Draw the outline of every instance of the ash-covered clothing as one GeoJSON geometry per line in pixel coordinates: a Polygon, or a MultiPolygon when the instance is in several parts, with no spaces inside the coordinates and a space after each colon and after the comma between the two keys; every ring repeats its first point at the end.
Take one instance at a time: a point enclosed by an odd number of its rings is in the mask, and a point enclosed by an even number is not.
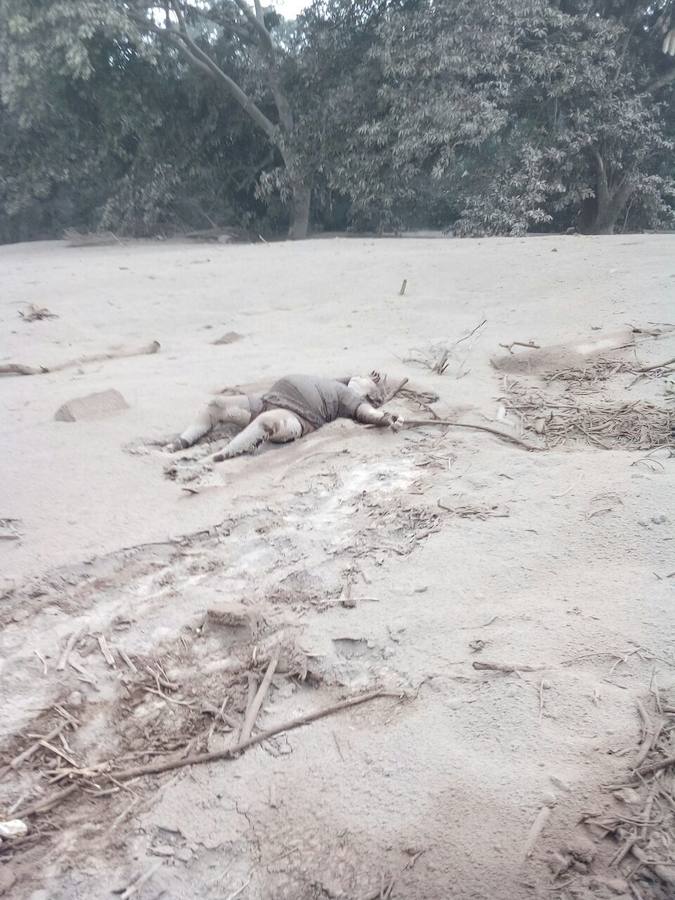
{"type": "Polygon", "coordinates": [[[313,428],[317,428],[338,418],[354,418],[358,407],[365,402],[363,398],[340,381],[333,379],[302,375],[291,375],[283,378],[276,382],[262,398],[265,408],[281,408],[293,412],[313,428]]]}

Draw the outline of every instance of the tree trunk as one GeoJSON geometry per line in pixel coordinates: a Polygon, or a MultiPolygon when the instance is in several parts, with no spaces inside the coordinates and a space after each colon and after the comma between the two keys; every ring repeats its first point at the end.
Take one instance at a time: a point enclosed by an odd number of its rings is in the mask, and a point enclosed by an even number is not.
{"type": "Polygon", "coordinates": [[[308,236],[311,198],[311,188],[301,182],[293,183],[291,206],[291,212],[288,236],[290,240],[300,240],[304,239],[308,236]]]}
{"type": "Polygon", "coordinates": [[[596,195],[585,205],[582,211],[582,229],[586,234],[605,235],[613,234],[617,221],[634,190],[634,186],[630,175],[626,172],[618,183],[609,178],[602,156],[598,150],[594,149],[597,173],[596,195]]]}
{"type": "Polygon", "coordinates": [[[606,196],[598,199],[595,217],[588,233],[599,235],[610,235],[614,233],[617,221],[624,209],[634,189],[628,178],[615,189],[608,191],[606,196]]]}

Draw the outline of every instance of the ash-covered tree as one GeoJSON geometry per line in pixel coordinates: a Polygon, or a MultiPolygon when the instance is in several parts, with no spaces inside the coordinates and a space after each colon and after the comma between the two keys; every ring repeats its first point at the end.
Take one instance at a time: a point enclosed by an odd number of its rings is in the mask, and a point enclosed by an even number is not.
{"type": "MultiPolygon", "coordinates": [[[[262,187],[277,189],[290,206],[289,237],[300,238],[307,234],[311,195],[311,173],[307,169],[302,139],[296,128],[293,105],[286,86],[294,67],[280,18],[272,11],[264,11],[259,0],[234,0],[145,2],[137,0],[0,0],[0,84],[3,100],[11,111],[34,116],[45,109],[42,95],[50,92],[45,77],[57,73],[76,82],[93,78],[97,62],[91,49],[106,41],[130,47],[148,63],[158,66],[166,59],[175,67],[179,60],[212,84],[212,100],[229,110],[233,102],[263,136],[275,164],[262,187]]],[[[199,158],[200,148],[195,145],[195,157],[199,158]]]]}
{"type": "Polygon", "coordinates": [[[529,229],[561,228],[574,224],[592,233],[610,233],[628,212],[638,224],[653,226],[672,219],[673,91],[675,64],[669,55],[672,3],[643,4],[576,0],[438,0],[433,4],[410,4],[383,17],[369,55],[370,83],[376,85],[374,105],[350,135],[341,165],[334,167],[333,182],[351,195],[357,213],[376,213],[382,222],[403,224],[418,215],[420,197],[427,207],[433,190],[450,218],[456,204],[461,210],[454,226],[462,233],[522,233],[529,229]]]}

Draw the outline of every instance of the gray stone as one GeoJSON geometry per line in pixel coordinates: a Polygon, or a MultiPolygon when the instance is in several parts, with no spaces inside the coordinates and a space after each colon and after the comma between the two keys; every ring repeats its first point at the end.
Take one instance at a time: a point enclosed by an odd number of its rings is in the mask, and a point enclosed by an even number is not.
{"type": "Polygon", "coordinates": [[[58,421],[71,422],[101,418],[108,416],[129,408],[128,404],[117,390],[111,389],[104,391],[87,395],[83,397],[75,398],[62,405],[55,414],[54,418],[58,421]]]}

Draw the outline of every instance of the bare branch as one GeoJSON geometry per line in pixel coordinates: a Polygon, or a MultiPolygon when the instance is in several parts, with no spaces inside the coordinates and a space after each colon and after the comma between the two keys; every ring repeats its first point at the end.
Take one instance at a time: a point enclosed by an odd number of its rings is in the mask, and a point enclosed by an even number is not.
{"type": "MultiPolygon", "coordinates": [[[[264,19],[259,19],[245,0],[234,0],[236,5],[256,30],[260,37],[264,45],[267,52],[273,57],[275,50],[274,45],[270,34],[264,24],[264,19]]],[[[256,8],[259,4],[258,0],[256,0],[256,8]]]]}
{"type": "Polygon", "coordinates": [[[227,13],[214,8],[204,9],[200,9],[185,3],[185,9],[190,12],[207,20],[235,35],[245,43],[249,44],[254,43],[255,36],[252,30],[247,26],[241,24],[233,18],[228,17],[227,13]]]}
{"type": "Polygon", "coordinates": [[[185,33],[178,35],[168,34],[173,43],[196,65],[225,87],[248,115],[268,136],[275,144],[279,143],[278,128],[260,109],[256,104],[239,86],[235,81],[231,78],[185,33]]]}
{"type": "Polygon", "coordinates": [[[140,15],[132,12],[129,13],[130,18],[140,26],[168,40],[184,54],[194,66],[200,69],[225,88],[249,116],[268,136],[275,145],[279,145],[279,132],[278,128],[232,78],[225,73],[195,42],[190,36],[185,25],[185,20],[177,0],[172,0],[172,6],[179,19],[179,30],[172,28],[160,28],[154,23],[140,15]]]}

